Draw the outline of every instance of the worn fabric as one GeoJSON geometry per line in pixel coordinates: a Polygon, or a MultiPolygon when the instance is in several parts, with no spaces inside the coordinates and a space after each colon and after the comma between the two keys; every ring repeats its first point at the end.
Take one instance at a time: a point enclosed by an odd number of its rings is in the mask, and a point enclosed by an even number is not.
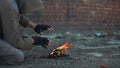
{"type": "Polygon", "coordinates": [[[0,63],[2,64],[6,63],[9,64],[13,64],[14,65],[22,63],[24,60],[24,56],[23,52],[18,49],[17,49],[13,47],[9,44],[3,40],[1,38],[0,41],[0,63]]]}
{"type": "Polygon", "coordinates": [[[3,9],[1,4],[0,6],[0,10],[2,23],[3,36],[4,34],[3,38],[5,41],[9,43],[13,46],[20,49],[31,49],[32,47],[32,40],[33,42],[32,38],[28,37],[25,37],[24,39],[22,32],[23,31],[19,28],[20,26],[20,24],[25,27],[26,27],[29,20],[24,18],[19,12],[18,6],[17,5],[15,1],[11,2],[10,2],[9,6],[8,6],[4,8],[3,9]]]}
{"type": "Polygon", "coordinates": [[[4,9],[9,6],[13,1],[14,3],[14,0],[0,0],[0,10],[1,8],[4,9]]]}
{"type": "Polygon", "coordinates": [[[19,8],[20,8],[20,12],[23,13],[30,13],[41,9],[42,7],[43,9],[43,1],[41,0],[16,0],[17,3],[19,8]]]}
{"type": "Polygon", "coordinates": [[[27,27],[27,25],[29,21],[30,20],[26,17],[22,15],[21,14],[19,24],[23,26],[23,27],[27,27]]]}

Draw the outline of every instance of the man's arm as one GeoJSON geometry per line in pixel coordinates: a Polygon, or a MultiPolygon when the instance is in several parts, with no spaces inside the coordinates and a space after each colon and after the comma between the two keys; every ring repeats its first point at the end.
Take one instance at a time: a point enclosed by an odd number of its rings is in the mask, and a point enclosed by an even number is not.
{"type": "MultiPolygon", "coordinates": [[[[33,29],[34,29],[34,31],[41,34],[42,31],[47,30],[51,31],[54,30],[53,28],[47,25],[40,24],[42,25],[34,23],[25,17],[23,15],[20,20],[20,24],[24,27],[29,27],[33,29]]],[[[33,45],[40,45],[44,47],[45,49],[46,47],[46,45],[51,45],[51,44],[47,38],[37,37],[32,37],[33,39],[33,45]]]]}
{"type": "Polygon", "coordinates": [[[50,31],[55,30],[53,28],[47,25],[43,25],[42,23],[42,25],[34,23],[24,16],[21,16],[19,24],[20,24],[24,27],[29,27],[35,30],[37,33],[40,33],[39,30],[43,30],[41,32],[45,30],[49,30],[50,31]],[[38,31],[36,31],[36,30],[37,30],[38,31]]]}
{"type": "Polygon", "coordinates": [[[37,24],[32,22],[33,21],[29,21],[27,25],[29,27],[33,29],[35,28],[37,24]]]}

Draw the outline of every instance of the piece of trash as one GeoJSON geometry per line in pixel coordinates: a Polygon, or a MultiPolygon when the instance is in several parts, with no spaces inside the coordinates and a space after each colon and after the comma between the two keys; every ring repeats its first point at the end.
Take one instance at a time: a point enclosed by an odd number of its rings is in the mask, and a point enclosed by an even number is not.
{"type": "Polygon", "coordinates": [[[100,64],[99,63],[98,68],[107,68],[109,67],[105,64],[100,64]]]}
{"type": "Polygon", "coordinates": [[[90,55],[95,56],[93,57],[98,57],[99,58],[103,56],[101,53],[93,52],[91,53],[87,53],[90,55]]]}
{"type": "Polygon", "coordinates": [[[118,40],[111,40],[106,43],[109,45],[119,45],[120,43],[120,41],[118,40]]]}
{"type": "Polygon", "coordinates": [[[109,35],[106,33],[95,33],[93,34],[97,37],[107,37],[109,35]]]}

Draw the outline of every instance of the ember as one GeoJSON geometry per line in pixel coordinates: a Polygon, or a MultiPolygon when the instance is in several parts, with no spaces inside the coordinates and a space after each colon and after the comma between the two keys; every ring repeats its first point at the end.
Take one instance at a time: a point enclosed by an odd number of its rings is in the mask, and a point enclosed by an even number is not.
{"type": "Polygon", "coordinates": [[[67,50],[69,47],[70,45],[67,41],[66,43],[60,46],[55,49],[52,50],[49,57],[51,58],[58,57],[64,55],[66,49],[67,50]]]}

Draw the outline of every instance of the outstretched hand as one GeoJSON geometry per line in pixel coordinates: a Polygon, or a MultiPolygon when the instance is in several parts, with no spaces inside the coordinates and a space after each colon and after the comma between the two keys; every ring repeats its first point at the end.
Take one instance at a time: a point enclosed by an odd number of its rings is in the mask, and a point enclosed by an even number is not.
{"type": "Polygon", "coordinates": [[[35,31],[36,32],[40,34],[42,34],[40,33],[46,30],[50,30],[49,31],[55,30],[50,26],[41,24],[42,25],[39,24],[37,25],[36,25],[34,29],[35,31]]]}
{"type": "Polygon", "coordinates": [[[53,31],[55,29],[51,27],[48,28],[49,31],[53,31]]]}
{"type": "Polygon", "coordinates": [[[47,46],[51,45],[50,44],[50,40],[49,42],[48,38],[42,37],[38,37],[34,36],[32,37],[34,41],[33,45],[37,46],[41,45],[42,47],[47,48],[47,46]]]}

